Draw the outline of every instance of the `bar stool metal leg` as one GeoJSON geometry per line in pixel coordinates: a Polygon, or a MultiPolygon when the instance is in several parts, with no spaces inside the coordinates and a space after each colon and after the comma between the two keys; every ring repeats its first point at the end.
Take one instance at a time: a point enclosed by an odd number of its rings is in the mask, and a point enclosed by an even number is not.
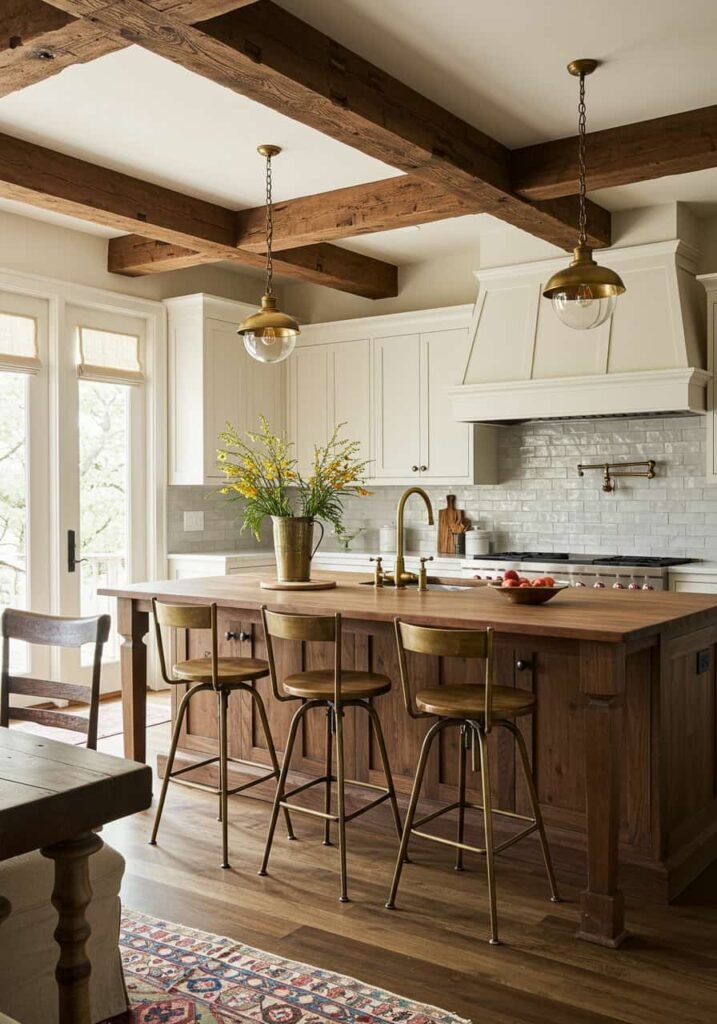
{"type": "Polygon", "coordinates": [[[492,812],[492,804],[489,759],[489,753],[487,743],[487,736],[479,724],[474,723],[473,727],[478,735],[484,819],[487,874],[489,902],[491,937],[489,941],[491,945],[499,945],[496,898],[492,812]]]}
{"type": "Polygon", "coordinates": [[[419,798],[426,766],[433,740],[440,731],[449,725],[449,721],[439,719],[427,732],[422,745],[408,809],[403,828],[402,836],[391,888],[388,899],[385,905],[387,909],[394,909],[397,892],[401,877],[403,867],[407,854],[409,842],[419,798]]]}
{"type": "Polygon", "coordinates": [[[347,890],[346,820],[345,799],[345,772],[343,734],[343,727],[344,711],[342,706],[334,707],[336,736],[337,790],[338,814],[338,823],[340,868],[340,878],[341,894],[338,901],[345,903],[349,901],[347,890]]]}
{"type": "MultiPolygon", "coordinates": [[[[273,739],[268,720],[263,700],[260,693],[255,690],[254,686],[250,686],[247,690],[250,694],[254,703],[260,718],[265,738],[270,759],[278,781],[280,774],[280,768],[273,739]]],[[[283,808],[284,812],[288,836],[291,841],[296,839],[294,832],[288,808],[283,808]]]]}
{"type": "Polygon", "coordinates": [[[384,775],[388,792],[398,838],[401,839],[403,830],[400,815],[392,774],[380,718],[375,708],[370,702],[366,702],[364,706],[368,713],[377,741],[384,775]]]}
{"type": "Polygon", "coordinates": [[[284,796],[289,769],[299,725],[304,715],[313,706],[307,703],[301,705],[295,713],[291,721],[283,763],[277,786],[262,863],[258,872],[259,876],[266,876],[275,831],[282,800],[284,796]]]}
{"type": "Polygon", "coordinates": [[[207,685],[201,683],[189,688],[181,700],[176,717],[163,780],[152,832],[149,844],[156,845],[158,831],[173,767],[176,752],[186,711],[192,695],[202,689],[207,689],[207,685]]]}
{"type": "Polygon", "coordinates": [[[541,810],[530,763],[527,749],[524,738],[519,728],[514,723],[506,722],[505,725],[514,736],[520,755],[521,762],[530,800],[534,818],[536,822],[551,893],[551,902],[561,902],[558,890],[541,810]]]}
{"type": "Polygon", "coordinates": [[[222,860],[221,867],[227,870],[230,866],[228,856],[228,719],[229,691],[224,688],[219,692],[220,714],[220,790],[222,837],[222,860]]]}
{"type": "MultiPolygon", "coordinates": [[[[466,725],[462,723],[459,734],[458,792],[458,800],[459,804],[458,811],[457,832],[456,836],[458,844],[464,842],[466,790],[466,757],[467,753],[466,746],[469,736],[469,732],[466,725]]],[[[463,863],[464,850],[458,847],[456,853],[455,871],[464,871],[463,863]]]]}
{"type": "MultiPolygon", "coordinates": [[[[328,706],[326,710],[326,737],[325,760],[325,776],[326,774],[324,809],[325,814],[329,815],[331,811],[332,758],[333,750],[334,720],[332,707],[328,706]]],[[[330,830],[331,823],[327,816],[324,823],[324,835],[323,846],[332,846],[330,830]]]]}

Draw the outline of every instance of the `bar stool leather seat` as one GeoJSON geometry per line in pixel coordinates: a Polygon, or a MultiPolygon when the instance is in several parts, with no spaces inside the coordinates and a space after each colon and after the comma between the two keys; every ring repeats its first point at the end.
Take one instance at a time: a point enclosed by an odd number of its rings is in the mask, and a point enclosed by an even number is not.
{"type": "MultiPolygon", "coordinates": [[[[217,674],[219,684],[229,685],[235,683],[251,681],[268,676],[269,672],[268,662],[262,660],[243,657],[238,658],[230,657],[220,657],[217,661],[217,674]]],[[[179,680],[212,682],[212,657],[203,657],[180,662],[173,666],[173,673],[179,680]]]]}
{"type": "MultiPolygon", "coordinates": [[[[454,718],[482,720],[485,714],[486,700],[485,686],[480,684],[449,685],[418,691],[415,695],[416,705],[422,712],[446,718],[454,718]]],[[[495,686],[492,689],[492,717],[499,720],[508,719],[531,713],[534,709],[536,703],[535,694],[507,687],[495,686]]]]}
{"type": "MultiPolygon", "coordinates": [[[[325,670],[310,670],[290,675],[284,679],[284,689],[293,696],[308,699],[324,700],[328,698],[334,699],[335,673],[333,669],[325,670]]],[[[342,670],[341,677],[341,689],[344,699],[370,699],[387,693],[391,688],[391,680],[386,676],[368,671],[342,670]]]]}

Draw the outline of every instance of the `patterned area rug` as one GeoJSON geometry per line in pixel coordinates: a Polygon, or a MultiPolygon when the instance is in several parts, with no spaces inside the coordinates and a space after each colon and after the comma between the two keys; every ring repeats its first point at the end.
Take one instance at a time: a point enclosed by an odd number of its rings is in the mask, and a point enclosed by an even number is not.
{"type": "Polygon", "coordinates": [[[152,919],[131,911],[124,911],[120,943],[132,1011],[132,1024],[323,1024],[330,1021],[336,1024],[470,1024],[448,1012],[397,996],[359,981],[275,956],[226,938],[152,919]]]}

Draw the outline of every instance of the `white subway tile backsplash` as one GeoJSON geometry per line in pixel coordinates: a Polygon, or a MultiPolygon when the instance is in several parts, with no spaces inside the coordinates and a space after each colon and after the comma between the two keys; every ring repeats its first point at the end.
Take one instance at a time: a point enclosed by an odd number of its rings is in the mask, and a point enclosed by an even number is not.
{"type": "MultiPolygon", "coordinates": [[[[499,434],[499,485],[455,488],[426,486],[436,510],[444,505],[446,493],[455,492],[458,505],[472,521],[494,532],[494,548],[523,548],[630,553],[683,555],[717,560],[717,487],[704,477],[705,421],[699,417],[678,416],[663,418],[626,418],[522,423],[503,428],[499,434]],[[575,468],[579,462],[629,461],[651,458],[657,461],[657,480],[618,478],[616,491],[610,495],[601,491],[601,471],[593,470],[580,479],[575,468]]],[[[168,510],[169,549],[176,550],[246,549],[255,546],[250,534],[239,535],[241,505],[228,502],[208,488],[169,487],[168,510]],[[205,509],[205,532],[186,535],[181,528],[184,509],[205,509]]],[[[346,501],[346,521],[352,526],[363,526],[364,532],[352,545],[358,550],[375,550],[378,545],[378,527],[394,520],[396,503],[403,488],[377,487],[371,497],[346,501]]],[[[436,530],[426,526],[422,504],[408,502],[409,544],[429,552],[435,545],[436,530]]],[[[268,528],[263,537],[264,547],[272,543],[268,528]]],[[[326,546],[337,546],[327,530],[326,546]]]]}

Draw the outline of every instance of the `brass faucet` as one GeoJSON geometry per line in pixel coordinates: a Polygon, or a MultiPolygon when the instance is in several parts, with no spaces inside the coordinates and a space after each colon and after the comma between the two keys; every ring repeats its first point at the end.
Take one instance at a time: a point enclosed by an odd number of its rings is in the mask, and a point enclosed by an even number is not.
{"type": "Polygon", "coordinates": [[[414,573],[406,572],[404,556],[404,511],[407,500],[412,494],[420,495],[426,506],[428,514],[428,524],[433,525],[434,521],[431,503],[427,493],[421,487],[410,487],[402,494],[398,502],[396,519],[397,525],[397,551],[394,568],[393,581],[396,588],[404,588],[407,582],[415,582],[418,576],[414,573]]]}

